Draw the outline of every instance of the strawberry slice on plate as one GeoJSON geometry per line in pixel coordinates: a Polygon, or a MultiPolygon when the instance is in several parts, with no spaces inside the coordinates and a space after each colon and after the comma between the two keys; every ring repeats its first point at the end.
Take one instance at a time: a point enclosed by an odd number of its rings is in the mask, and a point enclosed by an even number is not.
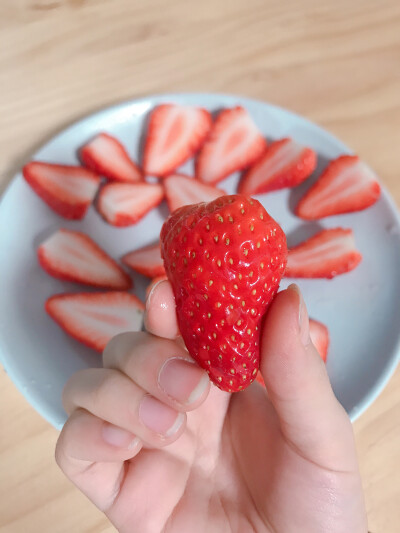
{"type": "Polygon", "coordinates": [[[286,138],[274,142],[268,146],[266,151],[262,157],[244,174],[239,184],[238,193],[249,195],[264,193],[284,188],[293,187],[298,185],[308,178],[315,169],[317,162],[317,155],[312,149],[301,145],[290,138],[286,138]]]}
{"type": "Polygon", "coordinates": [[[101,353],[109,341],[117,334],[129,331],[140,331],[143,323],[144,305],[137,297],[127,292],[110,291],[112,292],[88,293],[66,293],[53,296],[46,301],[45,308],[47,312],[65,332],[80,342],[101,353]]]}
{"type": "Polygon", "coordinates": [[[80,156],[84,164],[89,168],[99,174],[109,179],[124,182],[135,182],[142,181],[143,177],[141,171],[134,161],[132,161],[123,145],[114,137],[106,133],[100,133],[81,148],[80,156]]]}
{"type": "Polygon", "coordinates": [[[37,161],[32,161],[23,167],[23,176],[28,183],[41,199],[52,209],[61,216],[68,219],[82,219],[85,215],[96,194],[101,181],[99,176],[90,170],[77,166],[60,165],[37,161]]]}
{"type": "Polygon", "coordinates": [[[62,280],[80,283],[92,286],[118,290],[126,290],[132,286],[132,282],[128,274],[102,249],[87,235],[81,232],[64,229],[60,229],[43,242],[38,249],[38,260],[43,269],[52,276],[62,280]]]}
{"type": "Polygon", "coordinates": [[[362,256],[356,248],[352,229],[335,228],[323,230],[307,240],[289,250],[288,255],[285,277],[291,278],[295,277],[300,278],[332,278],[338,275],[351,271],[360,263],[362,256]]]}
{"type": "Polygon", "coordinates": [[[134,270],[147,277],[153,278],[165,275],[165,271],[162,258],[161,257],[160,243],[156,243],[131,252],[123,256],[122,262],[134,270]]]}
{"type": "Polygon", "coordinates": [[[119,183],[107,183],[100,191],[97,203],[97,209],[106,221],[112,225],[121,227],[126,226],[133,225],[146,215],[149,211],[161,203],[164,196],[164,191],[162,186],[158,184],[140,183],[135,184],[119,183]]]}
{"type": "Polygon", "coordinates": [[[221,111],[212,127],[211,131],[196,160],[196,177],[206,183],[217,183],[233,172],[242,170],[253,164],[265,151],[267,144],[248,112],[241,105],[237,107],[221,111]]]}
{"type": "Polygon", "coordinates": [[[196,153],[203,143],[210,130],[212,122],[211,114],[206,109],[190,106],[185,106],[174,104],[163,104],[154,108],[151,114],[144,148],[143,167],[146,174],[163,177],[169,174],[196,153]]]}
{"type": "Polygon", "coordinates": [[[313,319],[309,319],[310,334],[310,338],[322,359],[325,363],[327,359],[328,350],[329,346],[329,331],[327,327],[322,323],[313,319]]]}
{"type": "Polygon", "coordinates": [[[299,203],[296,209],[296,214],[300,217],[307,220],[313,220],[329,216],[363,210],[374,204],[380,197],[381,189],[376,176],[370,168],[356,156],[350,155],[343,155],[331,162],[315,183],[306,193],[299,203]]]}
{"type": "Polygon", "coordinates": [[[163,182],[167,203],[171,212],[182,206],[202,202],[209,202],[223,195],[226,195],[226,192],[211,185],[206,184],[187,176],[178,174],[174,174],[166,178],[163,182]]]}

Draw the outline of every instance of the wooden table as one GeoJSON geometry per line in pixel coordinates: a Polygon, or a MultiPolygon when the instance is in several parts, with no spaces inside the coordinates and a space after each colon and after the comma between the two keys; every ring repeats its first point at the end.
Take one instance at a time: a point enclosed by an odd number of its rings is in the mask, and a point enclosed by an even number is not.
{"type": "MultiPolygon", "coordinates": [[[[114,103],[152,93],[179,91],[214,91],[235,93],[265,100],[293,110],[329,129],[368,161],[400,205],[399,154],[400,128],[400,3],[396,0],[275,1],[267,0],[203,0],[199,2],[175,0],[1,0],[0,8],[0,188],[4,187],[19,168],[39,146],[62,128],[89,113],[114,103]]],[[[107,521],[63,476],[54,463],[53,454],[57,433],[26,402],[5,374],[0,369],[0,533],[93,533],[114,531],[107,521]]],[[[370,530],[374,533],[398,533],[400,525],[400,374],[398,370],[385,391],[370,409],[354,424],[367,504],[370,530]]]]}

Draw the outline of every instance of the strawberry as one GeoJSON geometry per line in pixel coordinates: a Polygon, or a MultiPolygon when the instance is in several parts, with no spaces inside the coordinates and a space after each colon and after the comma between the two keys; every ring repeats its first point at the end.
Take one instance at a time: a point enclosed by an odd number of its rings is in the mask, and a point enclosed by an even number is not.
{"type": "Polygon", "coordinates": [[[262,157],[244,174],[239,184],[238,192],[247,195],[264,193],[284,188],[293,187],[298,185],[304,181],[315,169],[317,161],[316,153],[310,148],[302,146],[289,137],[275,142],[268,146],[266,151],[262,157]]]}
{"type": "Polygon", "coordinates": [[[110,291],[112,292],[88,293],[68,293],[52,296],[45,302],[45,308],[47,312],[65,332],[87,346],[101,353],[111,338],[120,333],[130,331],[140,331],[143,323],[144,305],[137,297],[127,292],[110,291]]]}
{"type": "Polygon", "coordinates": [[[355,246],[354,236],[351,229],[336,228],[323,230],[307,240],[289,250],[288,255],[285,277],[310,278],[332,278],[338,275],[351,271],[358,265],[362,258],[361,254],[357,250],[355,246]]]}
{"type": "Polygon", "coordinates": [[[162,259],[161,257],[160,244],[156,243],[131,252],[127,254],[122,258],[122,262],[134,270],[145,276],[152,278],[165,275],[165,271],[162,259]]]}
{"type": "Polygon", "coordinates": [[[97,208],[100,213],[107,222],[115,226],[126,226],[133,225],[146,215],[152,208],[157,206],[162,201],[164,194],[162,186],[158,184],[141,183],[133,184],[115,182],[106,184],[101,190],[98,199],[97,208]]]}
{"type": "MultiPolygon", "coordinates": [[[[324,362],[326,362],[329,345],[329,330],[325,325],[320,322],[313,319],[309,319],[310,337],[317,351],[321,357],[324,362]]],[[[259,371],[256,377],[256,381],[265,387],[265,383],[263,377],[259,371]]]]}
{"type": "Polygon", "coordinates": [[[146,298],[148,298],[150,293],[155,285],[159,283],[161,281],[167,280],[168,279],[166,275],[165,274],[160,276],[159,276],[152,279],[148,286],[146,288],[146,298]]]}
{"type": "Polygon", "coordinates": [[[39,263],[46,272],[52,276],[60,279],[105,288],[123,290],[129,289],[132,285],[131,279],[114,260],[110,257],[88,236],[82,232],[60,229],[43,242],[38,249],[38,255],[39,263]]]}
{"type": "Polygon", "coordinates": [[[310,332],[310,338],[322,359],[326,363],[329,344],[329,331],[327,327],[322,323],[315,320],[311,319],[309,320],[310,332]]]}
{"type": "Polygon", "coordinates": [[[170,211],[172,212],[176,209],[185,205],[203,202],[209,202],[223,195],[226,195],[226,192],[211,185],[205,184],[193,178],[183,175],[175,174],[166,178],[163,183],[164,185],[166,198],[170,211]]]}
{"type": "Polygon", "coordinates": [[[201,146],[209,132],[212,122],[211,114],[205,109],[189,106],[184,106],[173,104],[163,104],[154,108],[151,114],[144,148],[143,167],[146,174],[162,177],[167,176],[183,163],[194,155],[201,146]]]}
{"type": "Polygon", "coordinates": [[[197,158],[196,165],[196,177],[206,183],[217,183],[233,172],[242,170],[250,166],[262,155],[266,148],[266,142],[248,113],[243,107],[237,107],[221,111],[212,128],[209,136],[197,158]]]}
{"type": "Polygon", "coordinates": [[[80,149],[80,156],[83,162],[87,167],[111,180],[126,182],[137,182],[143,180],[142,174],[138,166],[130,158],[125,148],[116,138],[106,133],[100,133],[80,149]]]}
{"type": "Polygon", "coordinates": [[[379,198],[381,189],[376,177],[372,170],[360,160],[358,156],[344,155],[330,162],[330,163],[320,177],[306,193],[297,206],[296,213],[299,217],[308,220],[313,220],[329,216],[363,210],[375,203],[379,198]]]}
{"type": "Polygon", "coordinates": [[[286,239],[282,230],[258,201],[242,196],[234,195],[221,197],[209,203],[202,203],[179,208],[167,219],[161,230],[161,249],[167,275],[172,285],[176,302],[178,325],[189,352],[199,365],[207,370],[212,381],[221,389],[232,392],[242,390],[255,379],[259,364],[259,342],[261,322],[268,306],[277,292],[286,261],[286,239]]]}
{"type": "Polygon", "coordinates": [[[23,167],[23,175],[25,179],[42,200],[52,209],[61,216],[68,219],[82,219],[85,215],[97,192],[100,182],[100,177],[91,171],[82,167],[52,164],[38,161],[32,161],[23,167]]]}

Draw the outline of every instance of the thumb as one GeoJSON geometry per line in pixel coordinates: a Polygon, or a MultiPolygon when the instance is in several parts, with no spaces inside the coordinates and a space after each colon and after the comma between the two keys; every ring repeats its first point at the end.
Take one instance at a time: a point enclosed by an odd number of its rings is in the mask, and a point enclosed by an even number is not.
{"type": "Polygon", "coordinates": [[[320,465],[335,470],[353,469],[356,462],[354,442],[352,427],[346,413],[334,395],[324,363],[312,343],[309,334],[309,320],[304,300],[297,286],[293,285],[278,294],[267,315],[262,333],[261,356],[261,373],[265,382],[269,397],[278,417],[281,430],[285,439],[299,455],[320,465]]]}

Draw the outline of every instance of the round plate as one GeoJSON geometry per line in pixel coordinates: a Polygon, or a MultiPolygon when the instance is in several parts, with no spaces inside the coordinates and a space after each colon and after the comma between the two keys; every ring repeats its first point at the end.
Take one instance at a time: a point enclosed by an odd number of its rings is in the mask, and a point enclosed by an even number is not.
{"type": "MultiPolygon", "coordinates": [[[[55,137],[35,154],[34,159],[57,163],[78,164],[77,149],[98,131],[108,131],[124,143],[132,157],[137,160],[148,112],[161,101],[202,106],[212,111],[237,105],[246,107],[262,132],[271,139],[288,136],[315,149],[320,157],[318,167],[310,181],[296,188],[257,196],[269,212],[282,226],[288,237],[288,245],[293,246],[322,228],[349,227],[353,229],[357,245],[363,256],[363,261],[354,271],[330,280],[298,280],[307,302],[310,316],[324,322],[330,330],[331,340],[327,366],[335,393],[353,420],[378,396],[395,368],[399,356],[400,275],[400,223],[394,203],[385,190],[377,204],[363,212],[327,218],[313,223],[306,223],[293,215],[293,208],[312,180],[318,176],[329,160],[350,150],[330,134],[299,116],[269,104],[238,97],[214,94],[174,94],[145,98],[107,109],[82,120],[55,137]]],[[[164,203],[132,227],[121,229],[106,224],[92,206],[83,221],[68,221],[59,217],[43,203],[18,173],[0,203],[0,358],[8,374],[30,403],[55,427],[61,428],[66,418],[61,401],[61,391],[67,379],[78,369],[101,365],[101,357],[67,336],[46,314],[42,306],[51,294],[80,290],[76,285],[61,282],[48,276],[39,266],[36,257],[36,248],[51,233],[61,227],[85,231],[112,256],[118,258],[127,252],[155,241],[168,211],[164,203]]],[[[219,185],[230,193],[235,192],[238,175],[233,175],[219,185]]],[[[136,293],[143,298],[147,279],[137,275],[135,279],[136,293]]],[[[193,170],[192,160],[179,170],[190,174],[193,170]]],[[[280,285],[285,288],[290,282],[284,279],[280,285]]]]}

